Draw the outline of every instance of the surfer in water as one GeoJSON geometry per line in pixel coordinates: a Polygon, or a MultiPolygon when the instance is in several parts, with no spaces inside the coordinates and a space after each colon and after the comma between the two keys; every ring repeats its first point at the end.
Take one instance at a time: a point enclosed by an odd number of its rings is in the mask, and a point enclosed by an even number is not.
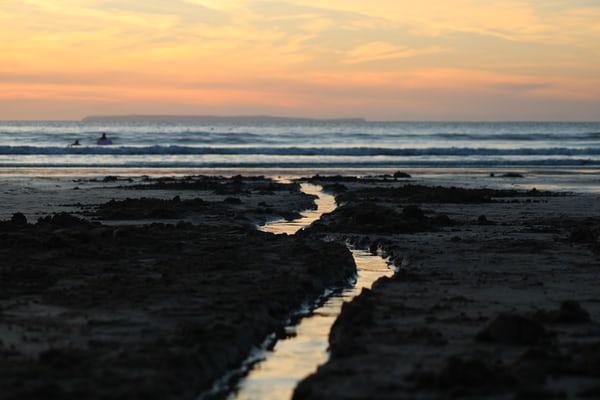
{"type": "Polygon", "coordinates": [[[101,137],[97,140],[97,144],[100,145],[108,145],[112,144],[112,140],[108,138],[107,139],[106,133],[102,133],[101,137]]]}
{"type": "Polygon", "coordinates": [[[76,140],[70,145],[71,147],[78,146],[80,145],[79,140],[76,140]]]}

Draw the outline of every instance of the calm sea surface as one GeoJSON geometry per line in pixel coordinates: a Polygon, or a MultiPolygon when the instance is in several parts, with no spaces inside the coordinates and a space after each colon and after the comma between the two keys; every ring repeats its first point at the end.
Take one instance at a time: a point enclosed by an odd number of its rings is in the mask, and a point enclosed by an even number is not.
{"type": "Polygon", "coordinates": [[[600,123],[514,122],[361,122],[351,121],[255,122],[251,123],[225,122],[0,122],[0,176],[119,174],[136,175],[235,174],[239,173],[295,176],[313,174],[352,174],[363,175],[404,171],[414,176],[432,177],[441,181],[461,181],[513,172],[524,173],[532,185],[597,191],[600,184],[600,123]],[[102,131],[113,140],[113,145],[103,146],[95,144],[102,131]],[[77,139],[80,146],[70,146],[77,139]]]}

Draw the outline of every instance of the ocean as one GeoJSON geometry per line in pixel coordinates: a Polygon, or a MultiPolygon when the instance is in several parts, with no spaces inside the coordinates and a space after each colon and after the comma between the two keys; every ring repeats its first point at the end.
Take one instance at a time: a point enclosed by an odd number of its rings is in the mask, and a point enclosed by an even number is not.
{"type": "Polygon", "coordinates": [[[490,186],[535,186],[541,188],[585,191],[600,191],[600,122],[375,122],[356,120],[323,121],[315,120],[290,120],[254,121],[217,120],[213,121],[67,121],[63,122],[25,121],[0,121],[0,177],[17,176],[163,175],[217,174],[221,175],[258,174],[273,176],[304,176],[315,174],[363,175],[392,174],[396,171],[404,171],[416,177],[429,178],[438,183],[451,183],[490,186]],[[113,141],[112,145],[98,146],[95,140],[104,132],[113,141]],[[509,171],[523,175],[523,179],[509,181],[500,179],[509,171]],[[77,139],[80,146],[70,146],[77,139]]]}

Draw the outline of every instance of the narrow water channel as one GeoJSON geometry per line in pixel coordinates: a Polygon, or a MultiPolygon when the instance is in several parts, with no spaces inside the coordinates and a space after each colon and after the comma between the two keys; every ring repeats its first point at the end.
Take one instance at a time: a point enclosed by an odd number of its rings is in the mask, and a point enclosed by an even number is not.
{"type": "MultiPolygon", "coordinates": [[[[340,313],[343,303],[351,300],[365,288],[370,288],[374,281],[383,276],[390,276],[394,273],[384,259],[361,250],[350,249],[356,262],[358,274],[355,285],[328,297],[324,304],[311,312],[297,324],[286,327],[289,338],[276,342],[273,348],[258,355],[259,360],[244,378],[239,381],[233,393],[229,396],[227,400],[281,400],[290,399],[298,382],[316,370],[319,365],[328,360],[328,337],[331,327],[340,313]]],[[[309,184],[302,184],[302,189],[305,193],[319,196],[316,200],[317,209],[304,212],[299,220],[291,221],[275,221],[262,227],[262,230],[277,234],[293,234],[318,219],[323,214],[333,211],[336,207],[335,197],[323,192],[320,186],[309,184]]]]}
{"type": "Polygon", "coordinates": [[[272,221],[264,225],[259,227],[260,230],[276,234],[283,234],[283,233],[291,235],[315,221],[319,219],[323,214],[331,212],[337,207],[335,197],[322,191],[322,187],[314,184],[302,183],[301,186],[301,190],[307,194],[317,196],[315,202],[317,207],[313,210],[307,210],[301,213],[301,218],[295,220],[289,221],[283,219],[272,221]]]}

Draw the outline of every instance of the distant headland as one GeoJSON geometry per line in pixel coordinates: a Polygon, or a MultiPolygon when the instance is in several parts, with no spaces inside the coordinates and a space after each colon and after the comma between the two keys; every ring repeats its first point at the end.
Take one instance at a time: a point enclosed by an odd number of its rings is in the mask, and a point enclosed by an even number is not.
{"type": "Polygon", "coordinates": [[[112,121],[121,122],[242,122],[246,123],[267,122],[345,122],[356,123],[367,122],[362,118],[350,118],[328,119],[309,118],[287,117],[282,117],[262,115],[234,116],[196,115],[139,115],[134,114],[130,115],[110,115],[88,116],[82,119],[83,122],[108,122],[112,121]]]}

